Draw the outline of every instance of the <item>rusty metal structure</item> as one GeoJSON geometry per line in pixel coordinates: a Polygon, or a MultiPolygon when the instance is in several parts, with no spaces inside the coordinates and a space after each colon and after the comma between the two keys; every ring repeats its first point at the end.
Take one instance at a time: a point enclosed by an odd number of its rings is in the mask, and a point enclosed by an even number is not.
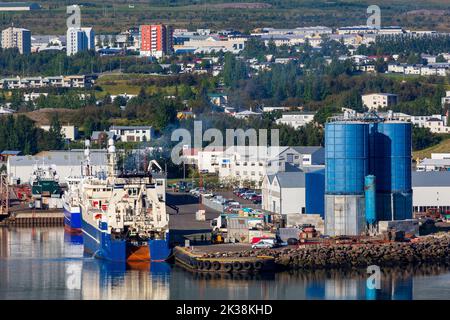
{"type": "Polygon", "coordinates": [[[7,215],[9,211],[9,187],[6,173],[0,173],[0,215],[7,215]]]}

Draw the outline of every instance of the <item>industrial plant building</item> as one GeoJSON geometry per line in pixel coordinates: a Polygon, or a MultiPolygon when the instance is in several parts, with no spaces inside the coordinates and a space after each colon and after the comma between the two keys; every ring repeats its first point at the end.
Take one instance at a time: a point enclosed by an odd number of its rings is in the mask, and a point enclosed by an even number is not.
{"type": "Polygon", "coordinates": [[[431,209],[443,214],[450,212],[450,171],[432,171],[428,172],[412,172],[412,183],[414,196],[413,199],[413,208],[414,212],[425,213],[431,209]]]}
{"type": "Polygon", "coordinates": [[[360,235],[366,232],[368,225],[373,225],[378,221],[412,219],[411,155],[411,123],[399,121],[392,121],[379,118],[375,116],[368,116],[354,119],[335,119],[327,123],[325,128],[325,233],[331,236],[346,235],[360,235]]]}
{"type": "MultiPolygon", "coordinates": [[[[73,150],[69,151],[50,151],[42,152],[34,156],[29,155],[9,157],[6,165],[9,184],[18,184],[29,183],[30,179],[37,167],[54,167],[59,177],[60,183],[65,183],[68,177],[78,176],[82,176],[82,164],[85,158],[83,150],[73,150]]],[[[92,170],[94,172],[106,171],[107,167],[106,150],[91,150],[90,158],[92,170]]]]}

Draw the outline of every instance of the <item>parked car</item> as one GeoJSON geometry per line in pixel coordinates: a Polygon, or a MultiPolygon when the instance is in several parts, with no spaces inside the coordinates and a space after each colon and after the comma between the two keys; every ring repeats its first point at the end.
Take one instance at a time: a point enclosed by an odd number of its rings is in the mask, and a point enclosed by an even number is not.
{"type": "Polygon", "coordinates": [[[238,197],[241,197],[246,193],[250,191],[249,189],[243,189],[236,194],[238,197]]]}
{"type": "Polygon", "coordinates": [[[252,246],[253,249],[269,249],[274,247],[275,246],[274,241],[272,241],[269,239],[261,239],[261,240],[254,244],[252,246]]]}
{"type": "Polygon", "coordinates": [[[201,193],[205,192],[205,189],[203,188],[195,188],[195,190],[192,190],[191,194],[196,197],[199,197],[201,193]]]}
{"type": "Polygon", "coordinates": [[[252,200],[253,204],[261,204],[262,202],[262,197],[256,197],[256,198],[252,200]]]}
{"type": "Polygon", "coordinates": [[[244,193],[244,192],[248,191],[248,188],[238,188],[233,190],[233,194],[237,195],[238,197],[240,193],[244,193]]]}
{"type": "Polygon", "coordinates": [[[249,191],[245,193],[242,196],[242,198],[248,200],[255,195],[257,194],[253,191],[249,191]]]}
{"type": "Polygon", "coordinates": [[[252,202],[259,201],[259,203],[262,199],[262,196],[260,194],[256,194],[252,196],[251,196],[249,200],[254,201],[252,202]]]}

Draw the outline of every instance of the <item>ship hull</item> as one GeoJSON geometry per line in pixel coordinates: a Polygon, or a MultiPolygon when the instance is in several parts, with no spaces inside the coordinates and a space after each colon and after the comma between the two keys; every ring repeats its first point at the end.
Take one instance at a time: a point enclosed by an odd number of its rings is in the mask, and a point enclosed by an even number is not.
{"type": "Polygon", "coordinates": [[[73,233],[81,233],[82,225],[82,221],[81,212],[79,208],[71,208],[64,205],[64,225],[66,230],[73,233]]]}
{"type": "Polygon", "coordinates": [[[168,236],[163,240],[150,240],[143,242],[135,243],[124,240],[112,239],[110,234],[107,233],[106,228],[106,224],[102,226],[100,221],[99,226],[100,227],[94,226],[82,219],[82,231],[84,247],[85,252],[92,255],[97,258],[112,261],[121,262],[126,261],[131,262],[154,261],[156,262],[165,261],[170,257],[171,253],[168,236]]]}

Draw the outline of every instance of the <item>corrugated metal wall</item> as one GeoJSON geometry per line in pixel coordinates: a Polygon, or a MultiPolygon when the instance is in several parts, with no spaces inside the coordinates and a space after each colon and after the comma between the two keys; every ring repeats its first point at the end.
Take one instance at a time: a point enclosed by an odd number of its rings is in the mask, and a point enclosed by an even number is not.
{"type": "Polygon", "coordinates": [[[305,200],[305,204],[306,214],[320,214],[321,217],[324,218],[324,201],[325,179],[325,170],[320,170],[312,172],[307,172],[305,175],[305,183],[306,187],[305,200]]]}
{"type": "Polygon", "coordinates": [[[325,219],[325,234],[332,236],[345,235],[360,235],[365,232],[366,227],[365,218],[365,200],[364,195],[329,195],[325,194],[325,210],[326,214],[325,219]]]}

